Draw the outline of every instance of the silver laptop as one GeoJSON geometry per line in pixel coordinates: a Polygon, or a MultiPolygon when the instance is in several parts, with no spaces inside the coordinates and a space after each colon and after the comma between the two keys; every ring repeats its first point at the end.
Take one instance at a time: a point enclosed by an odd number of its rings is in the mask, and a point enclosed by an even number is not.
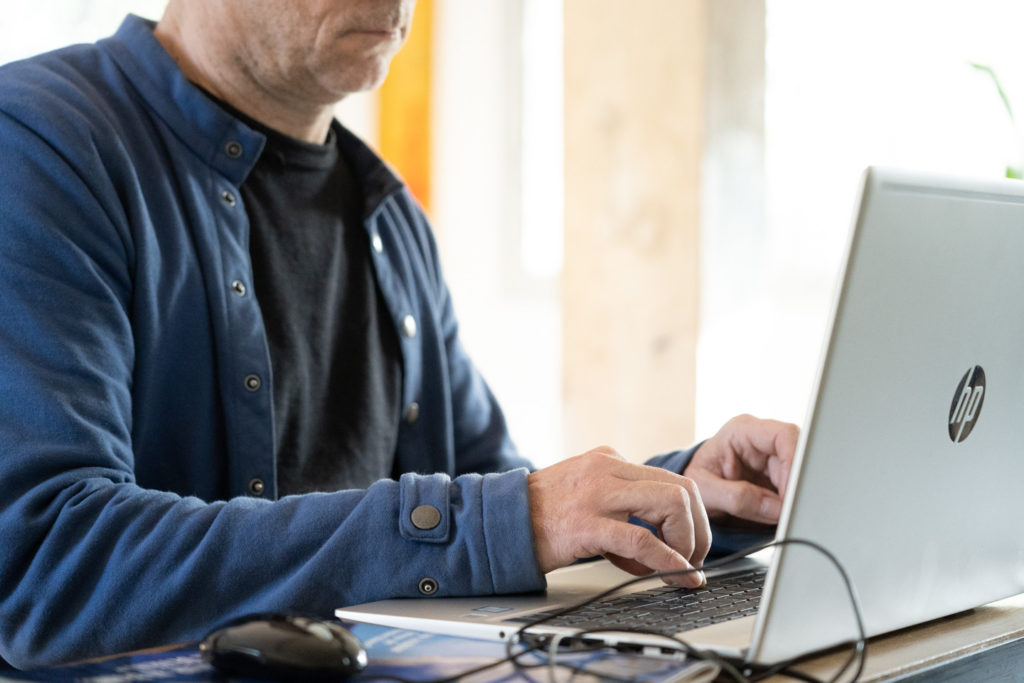
{"type": "MultiPolygon", "coordinates": [[[[949,178],[884,169],[866,171],[813,398],[799,446],[776,536],[813,540],[840,559],[859,595],[867,635],[874,636],[1024,592],[1024,275],[1024,181],[949,178]]],[[[849,597],[834,567],[806,546],[783,546],[766,558],[762,593],[750,589],[745,607],[715,619],[668,626],[670,632],[694,645],[756,662],[773,663],[856,639],[857,630],[849,597]]],[[[506,639],[535,614],[566,606],[631,577],[604,561],[567,567],[548,574],[548,591],[536,595],[391,600],[337,609],[338,618],[469,637],[506,639]]],[[[620,599],[618,616],[607,627],[628,623],[662,600],[690,600],[653,578],[628,590],[650,592],[620,599]]],[[[607,632],[587,637],[655,647],[663,644],[656,636],[607,632]]],[[[594,627],[593,616],[560,626],[545,624],[531,630],[538,633],[567,633],[594,627]]],[[[710,590],[730,579],[710,573],[710,590]]],[[[743,571],[759,566],[756,558],[742,566],[743,571]]]]}

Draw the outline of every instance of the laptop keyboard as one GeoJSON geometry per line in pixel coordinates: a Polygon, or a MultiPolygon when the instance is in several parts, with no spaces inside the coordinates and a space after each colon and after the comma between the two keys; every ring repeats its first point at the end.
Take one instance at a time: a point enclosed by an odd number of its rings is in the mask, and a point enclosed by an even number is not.
{"type": "MultiPolygon", "coordinates": [[[[670,586],[660,586],[652,589],[606,598],[566,615],[550,619],[543,624],[585,630],[606,630],[620,628],[631,630],[640,630],[669,635],[692,629],[756,614],[767,568],[756,568],[715,578],[713,583],[699,589],[689,589],[670,586]]],[[[554,610],[506,620],[512,622],[529,622],[554,613],[554,610]]]]}

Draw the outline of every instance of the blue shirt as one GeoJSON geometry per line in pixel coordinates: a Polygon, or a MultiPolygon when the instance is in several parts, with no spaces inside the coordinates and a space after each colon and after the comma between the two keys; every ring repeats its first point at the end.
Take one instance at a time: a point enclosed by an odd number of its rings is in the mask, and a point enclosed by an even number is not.
{"type": "MultiPolygon", "coordinates": [[[[400,424],[395,466],[406,475],[362,489],[277,498],[270,361],[259,305],[252,294],[247,219],[239,188],[260,154],[265,138],[218,107],[188,81],[152,34],[152,24],[130,16],[114,36],[92,45],[75,46],[0,68],[0,446],[0,657],[22,668],[198,638],[220,621],[255,611],[303,611],[329,615],[334,607],[387,597],[419,596],[422,579],[434,579],[438,596],[541,590],[545,584],[534,553],[526,486],[527,462],[516,453],[497,402],[464,351],[429,225],[406,189],[370,150],[352,136],[347,142],[367,199],[366,228],[377,280],[400,340],[403,363],[403,405],[417,405],[400,424]],[[413,524],[410,511],[423,504],[440,510],[440,523],[427,530],[413,524]]],[[[653,462],[681,472],[690,453],[676,451],[653,462]]]]}

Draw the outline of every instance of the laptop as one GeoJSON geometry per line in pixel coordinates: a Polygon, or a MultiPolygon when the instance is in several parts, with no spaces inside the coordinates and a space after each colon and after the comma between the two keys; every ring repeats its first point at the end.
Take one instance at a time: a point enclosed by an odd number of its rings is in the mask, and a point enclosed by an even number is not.
{"type": "MultiPolygon", "coordinates": [[[[865,173],[813,395],[776,533],[778,538],[808,539],[830,550],[846,569],[858,594],[868,637],[931,620],[1024,592],[1024,370],[1024,181],[956,178],[871,167],[865,173]]],[[[742,571],[744,606],[713,619],[660,623],[661,631],[725,655],[768,665],[856,639],[858,632],[850,599],[835,567],[808,547],[789,544],[708,577],[708,592],[729,584],[742,571]]],[[[535,615],[567,606],[632,577],[603,560],[551,571],[546,592],[529,595],[390,600],[337,609],[341,619],[475,638],[506,640],[535,615]]],[[[586,612],[575,620],[541,624],[529,632],[569,634],[595,628],[624,629],[586,636],[612,644],[656,648],[664,644],[657,637],[627,631],[665,601],[695,601],[685,592],[652,578],[629,588],[610,614],[586,612]]]]}

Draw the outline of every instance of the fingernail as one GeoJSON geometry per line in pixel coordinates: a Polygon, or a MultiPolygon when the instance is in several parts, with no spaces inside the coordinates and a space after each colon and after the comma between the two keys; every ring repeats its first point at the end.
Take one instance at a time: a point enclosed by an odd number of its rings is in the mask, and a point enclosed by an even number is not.
{"type": "Polygon", "coordinates": [[[688,578],[687,586],[693,588],[700,588],[705,586],[707,582],[703,572],[696,572],[696,573],[689,575],[688,578]]]}
{"type": "Polygon", "coordinates": [[[761,508],[761,513],[764,518],[772,520],[778,520],[781,512],[781,501],[777,498],[766,498],[768,497],[762,499],[761,508]]]}
{"type": "Polygon", "coordinates": [[[699,588],[705,586],[707,583],[706,577],[703,571],[697,571],[695,572],[689,572],[678,576],[675,582],[678,586],[693,588],[699,588]]]}

